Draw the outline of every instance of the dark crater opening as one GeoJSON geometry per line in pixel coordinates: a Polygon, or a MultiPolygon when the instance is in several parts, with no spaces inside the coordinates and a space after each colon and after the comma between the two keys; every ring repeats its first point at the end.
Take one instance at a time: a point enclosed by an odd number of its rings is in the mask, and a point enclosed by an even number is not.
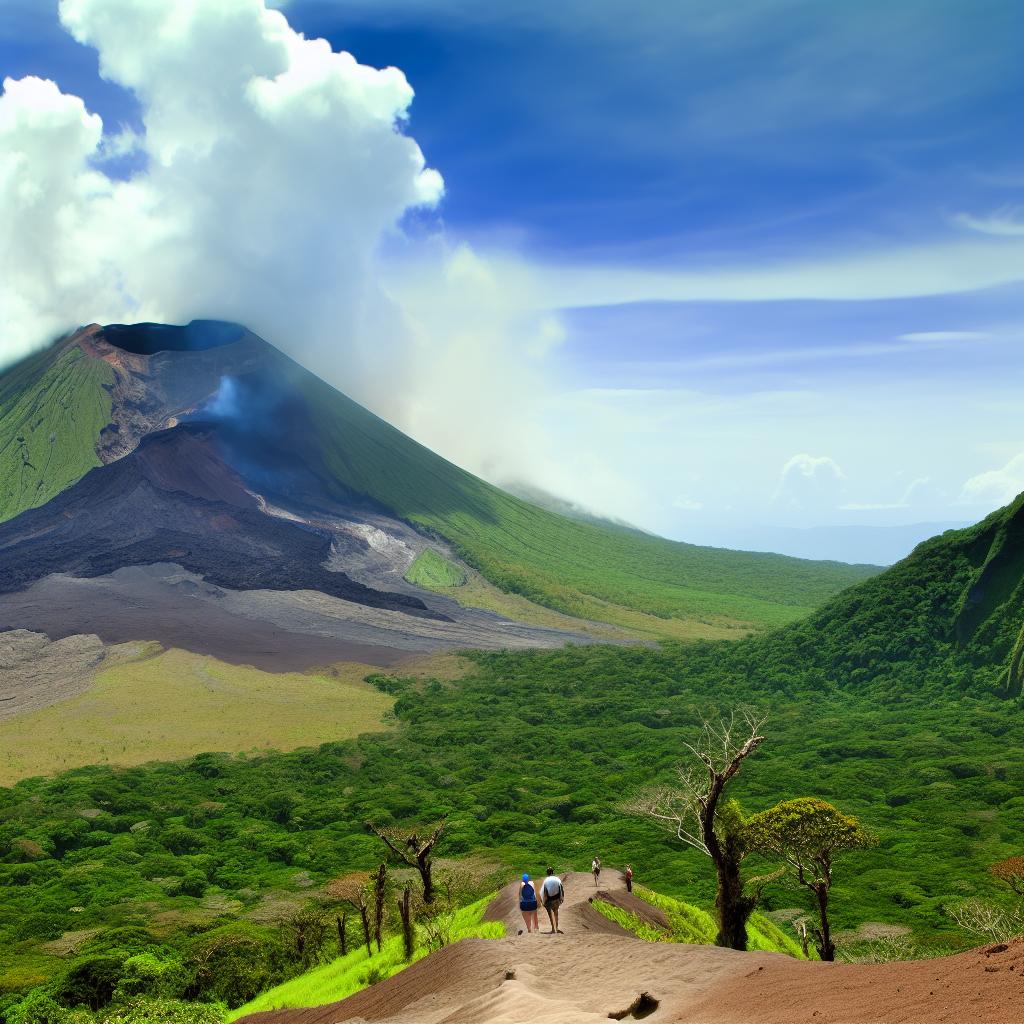
{"type": "Polygon", "coordinates": [[[102,328],[102,337],[111,345],[135,354],[150,355],[164,351],[202,351],[228,345],[241,339],[246,332],[242,326],[227,321],[199,319],[182,326],[145,322],[131,325],[117,324],[108,325],[102,328]]]}
{"type": "Polygon", "coordinates": [[[616,1020],[632,1019],[636,1020],[646,1018],[655,1012],[659,1006],[659,1000],[646,992],[641,992],[631,1004],[623,1010],[609,1013],[608,1018],[616,1020]]]}

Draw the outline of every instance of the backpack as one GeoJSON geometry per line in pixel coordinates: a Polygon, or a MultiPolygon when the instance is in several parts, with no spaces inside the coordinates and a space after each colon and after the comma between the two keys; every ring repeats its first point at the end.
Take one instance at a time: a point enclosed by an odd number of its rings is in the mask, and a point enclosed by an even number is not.
{"type": "Polygon", "coordinates": [[[546,879],[543,888],[542,886],[542,891],[544,902],[546,903],[556,899],[564,900],[564,889],[560,880],[558,880],[558,888],[557,893],[551,894],[546,888],[546,879]]]}
{"type": "Polygon", "coordinates": [[[523,886],[520,895],[521,902],[528,903],[536,903],[536,892],[532,883],[527,881],[523,886]]]}

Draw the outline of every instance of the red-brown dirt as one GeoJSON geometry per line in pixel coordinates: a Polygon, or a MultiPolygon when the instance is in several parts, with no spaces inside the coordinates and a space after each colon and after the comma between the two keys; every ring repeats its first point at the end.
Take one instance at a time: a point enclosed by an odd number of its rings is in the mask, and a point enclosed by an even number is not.
{"type": "MultiPolygon", "coordinates": [[[[422,959],[405,971],[343,1001],[320,1007],[255,1014],[243,1019],[246,1024],[339,1024],[344,1021],[382,1022],[389,1024],[590,1024],[615,1019],[706,1024],[1004,1024],[1024,1022],[1024,941],[976,950],[949,958],[878,965],[849,965],[800,962],[776,953],[740,953],[715,947],[643,942],[612,925],[598,932],[587,927],[591,915],[598,916],[587,901],[598,891],[587,874],[566,876],[566,903],[562,912],[563,935],[550,935],[544,926],[538,935],[515,934],[522,924],[515,901],[516,883],[501,892],[486,916],[507,922],[509,938],[501,940],[467,940],[422,959]]],[[[612,876],[602,886],[617,904],[641,902],[623,892],[620,879],[612,876]]]]}

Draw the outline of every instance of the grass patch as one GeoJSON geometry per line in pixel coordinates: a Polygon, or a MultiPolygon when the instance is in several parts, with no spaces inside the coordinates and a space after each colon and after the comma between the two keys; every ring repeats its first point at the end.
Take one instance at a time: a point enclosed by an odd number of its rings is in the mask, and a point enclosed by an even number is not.
{"type": "Polygon", "coordinates": [[[26,510],[40,506],[77,481],[91,468],[101,465],[95,449],[101,429],[110,421],[111,399],[104,385],[113,384],[113,370],[103,361],[87,357],[78,347],[70,347],[58,352],[51,349],[23,361],[0,376],[0,522],[12,518],[26,510]]]}
{"type": "Polygon", "coordinates": [[[433,590],[460,587],[466,583],[466,575],[458,566],[432,549],[426,548],[418,554],[406,573],[405,578],[409,583],[433,590]]]}
{"type": "MultiPolygon", "coordinates": [[[[382,951],[370,957],[363,946],[323,966],[303,974],[269,990],[245,1005],[230,1012],[226,1019],[227,1024],[248,1014],[261,1011],[322,1005],[344,999],[379,981],[392,976],[430,952],[423,944],[416,947],[411,961],[405,961],[402,937],[394,935],[383,943],[382,951]]],[[[455,913],[451,927],[451,942],[469,938],[502,938],[506,932],[502,922],[482,922],[482,916],[493,898],[493,894],[455,913]]]]}
{"type": "Polygon", "coordinates": [[[210,657],[174,649],[99,670],[88,692],[42,709],[0,723],[0,785],[9,785],[21,778],[92,764],[135,765],[151,761],[180,759],[200,751],[288,750],[381,729],[384,715],[391,707],[393,699],[362,681],[373,667],[353,664],[337,667],[337,675],[263,672],[248,666],[231,665],[210,657]]]}
{"type": "Polygon", "coordinates": [[[726,619],[663,618],[604,602],[594,602],[596,608],[600,608],[596,618],[584,619],[563,613],[529,600],[521,595],[501,590],[477,571],[470,569],[465,585],[455,588],[433,588],[458,602],[462,606],[484,609],[527,624],[579,633],[607,640],[649,640],[670,639],[684,641],[737,638],[748,635],[753,625],[726,619]]]}
{"type": "MultiPolygon", "coordinates": [[[[660,894],[641,886],[635,886],[634,890],[637,896],[666,913],[670,923],[669,929],[660,928],[642,920],[639,916],[600,900],[595,900],[593,906],[603,915],[640,938],[650,941],[711,945],[715,942],[717,927],[713,916],[691,904],[660,894]]],[[[747,924],[749,950],[779,952],[799,959],[804,959],[799,943],[788,936],[763,914],[754,913],[747,924]]]]}

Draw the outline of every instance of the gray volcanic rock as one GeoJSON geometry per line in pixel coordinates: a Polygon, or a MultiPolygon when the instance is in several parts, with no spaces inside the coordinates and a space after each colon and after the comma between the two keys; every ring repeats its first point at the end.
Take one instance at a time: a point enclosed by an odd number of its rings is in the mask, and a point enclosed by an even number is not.
{"type": "Polygon", "coordinates": [[[185,425],[147,437],[133,453],[107,466],[97,468],[48,503],[0,526],[0,593],[19,590],[54,572],[87,577],[105,575],[124,566],[174,562],[218,585],[238,589],[314,590],[367,605],[435,617],[419,598],[372,589],[324,566],[331,553],[331,535],[298,522],[266,514],[235,472],[223,463],[212,431],[185,425]]]}

